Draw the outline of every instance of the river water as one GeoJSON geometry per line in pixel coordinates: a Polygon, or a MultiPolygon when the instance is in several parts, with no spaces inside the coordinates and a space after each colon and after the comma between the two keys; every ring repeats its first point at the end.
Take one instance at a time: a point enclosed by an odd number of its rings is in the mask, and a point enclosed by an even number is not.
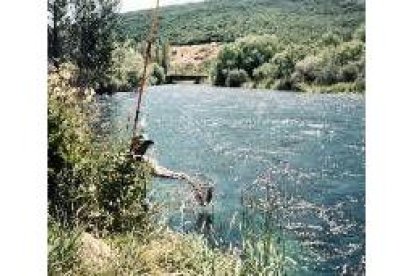
{"type": "MultiPolygon", "coordinates": [[[[325,95],[284,92],[258,91],[187,85],[169,85],[150,88],[145,96],[144,115],[147,134],[156,142],[152,154],[161,165],[176,171],[182,171],[214,184],[215,190],[212,204],[204,208],[197,207],[187,185],[176,180],[155,179],[150,194],[151,199],[160,203],[168,212],[164,218],[171,227],[178,231],[204,233],[212,243],[221,246],[238,248],[246,230],[257,237],[268,232],[275,238],[279,252],[289,260],[287,275],[359,275],[365,272],[365,101],[363,95],[345,94],[325,95]]],[[[130,93],[118,93],[112,96],[101,96],[98,100],[101,110],[101,122],[113,137],[129,138],[128,121],[132,117],[137,95],[130,93]]]]}

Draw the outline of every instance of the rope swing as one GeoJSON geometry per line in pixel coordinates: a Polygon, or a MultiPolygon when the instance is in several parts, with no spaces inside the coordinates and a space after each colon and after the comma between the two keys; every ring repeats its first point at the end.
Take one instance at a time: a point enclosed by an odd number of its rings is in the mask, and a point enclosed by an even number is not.
{"type": "Polygon", "coordinates": [[[144,66],[143,75],[140,84],[138,88],[138,99],[135,116],[133,130],[133,137],[138,135],[138,131],[139,117],[142,100],[146,83],[148,78],[147,73],[151,57],[151,50],[156,38],[158,32],[159,24],[159,0],[156,0],[156,7],[153,12],[151,22],[151,27],[146,43],[146,48],[144,60],[144,66]]]}
{"type": "Polygon", "coordinates": [[[157,0],[155,9],[153,11],[151,21],[151,27],[146,42],[146,49],[144,55],[144,65],[143,74],[138,89],[138,99],[136,108],[134,121],[132,135],[130,151],[132,155],[138,159],[142,159],[142,157],[150,146],[154,144],[154,142],[150,140],[145,140],[142,131],[141,127],[139,125],[139,118],[142,102],[145,87],[149,76],[148,73],[148,67],[150,63],[151,59],[151,51],[157,35],[159,27],[159,0],[157,0]]]}
{"type": "MultiPolygon", "coordinates": [[[[135,160],[144,160],[144,156],[149,147],[155,143],[151,140],[145,139],[142,127],[139,122],[139,118],[141,110],[142,100],[146,84],[149,77],[148,68],[151,63],[151,59],[152,47],[156,40],[159,29],[159,0],[157,0],[155,9],[153,11],[151,21],[151,27],[146,42],[146,48],[144,54],[144,63],[143,74],[138,89],[138,99],[136,109],[131,142],[130,153],[135,160]]],[[[194,194],[194,197],[198,204],[202,206],[206,206],[211,202],[213,195],[213,186],[203,183],[197,179],[189,176],[184,173],[176,173],[157,165],[154,160],[147,160],[149,164],[153,167],[155,176],[184,180],[191,186],[194,194]]]]}

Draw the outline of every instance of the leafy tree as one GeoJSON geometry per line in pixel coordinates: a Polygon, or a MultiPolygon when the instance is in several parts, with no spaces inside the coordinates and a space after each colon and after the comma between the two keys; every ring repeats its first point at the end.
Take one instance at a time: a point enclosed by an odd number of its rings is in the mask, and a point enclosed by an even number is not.
{"type": "Polygon", "coordinates": [[[239,49],[234,45],[226,45],[220,52],[217,59],[217,62],[213,71],[213,80],[215,85],[224,86],[226,82],[228,72],[233,69],[238,67],[239,59],[239,54],[240,56],[239,49]]]}
{"type": "Polygon", "coordinates": [[[80,70],[80,84],[85,85],[92,86],[98,89],[104,89],[108,82],[108,75],[110,71],[112,60],[112,51],[114,50],[115,36],[115,31],[118,21],[118,17],[117,13],[119,4],[119,0],[73,0],[73,10],[74,22],[72,26],[73,59],[80,70]]]}
{"type": "Polygon", "coordinates": [[[271,59],[275,52],[279,51],[282,47],[278,39],[273,36],[266,35],[264,36],[249,36],[245,38],[239,40],[235,43],[240,49],[240,54],[238,58],[238,65],[246,71],[250,77],[253,75],[253,70],[271,59]]]}
{"type": "MultiPolygon", "coordinates": [[[[271,59],[275,52],[282,48],[278,39],[273,36],[269,36],[249,36],[238,40],[234,43],[223,48],[219,54],[217,60],[213,74],[214,83],[217,85],[226,85],[226,81],[229,73],[233,70],[243,69],[247,74],[248,78],[254,77],[254,70],[267,62],[271,59]]],[[[232,73],[235,74],[236,70],[232,73]]]]}
{"type": "Polygon", "coordinates": [[[132,41],[126,41],[122,43],[116,43],[115,48],[112,52],[112,65],[110,78],[111,90],[116,91],[129,91],[137,87],[143,70],[143,58],[138,49],[134,47],[132,41]]]}
{"type": "Polygon", "coordinates": [[[270,78],[276,78],[276,76],[275,75],[278,69],[278,68],[275,64],[271,63],[266,63],[255,69],[253,73],[253,77],[256,82],[259,82],[265,79],[270,78]]]}
{"type": "Polygon", "coordinates": [[[67,54],[67,49],[64,48],[67,45],[69,33],[67,31],[70,23],[69,19],[68,10],[68,0],[48,0],[48,57],[51,62],[56,66],[61,62],[67,54]]]}
{"type": "Polygon", "coordinates": [[[160,65],[161,65],[164,70],[165,74],[167,74],[170,66],[170,45],[168,41],[167,41],[162,44],[162,57],[160,65]]]}
{"type": "Polygon", "coordinates": [[[118,10],[119,4],[119,0],[48,0],[48,13],[49,17],[48,32],[48,50],[49,60],[54,63],[55,67],[64,62],[69,61],[78,67],[80,71],[79,74],[78,84],[82,86],[88,86],[100,90],[108,86],[109,76],[111,73],[112,53],[116,39],[116,30],[119,19],[118,10]]]}
{"type": "Polygon", "coordinates": [[[347,41],[343,38],[339,38],[329,33],[318,40],[312,40],[302,44],[294,43],[281,43],[279,39],[273,36],[266,35],[262,36],[251,36],[241,39],[224,47],[219,54],[212,74],[215,85],[226,86],[240,86],[240,83],[253,80],[253,87],[269,88],[289,90],[308,90],[316,85],[318,89],[325,85],[325,91],[363,91],[365,79],[365,43],[359,39],[357,34],[362,31],[358,30],[351,40],[347,41]],[[242,77],[241,70],[247,73],[247,78],[242,77]]]}
{"type": "Polygon", "coordinates": [[[151,84],[155,85],[159,85],[165,83],[166,78],[164,70],[159,64],[155,63],[153,65],[152,73],[150,79],[151,84]]]}

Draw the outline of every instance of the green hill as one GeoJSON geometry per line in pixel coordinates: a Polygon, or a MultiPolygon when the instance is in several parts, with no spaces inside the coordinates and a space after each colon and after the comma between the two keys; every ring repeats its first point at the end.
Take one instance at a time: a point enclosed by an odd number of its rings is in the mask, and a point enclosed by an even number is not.
{"type": "MultiPolygon", "coordinates": [[[[220,42],[230,42],[250,34],[272,34],[277,36],[282,40],[293,42],[302,42],[319,38],[323,34],[329,32],[336,33],[345,38],[350,36],[356,28],[365,21],[365,0],[211,0],[206,2],[167,7],[161,8],[161,35],[163,39],[168,39],[171,43],[180,45],[208,43],[213,41],[220,42]]],[[[145,38],[148,31],[151,11],[146,10],[126,13],[122,14],[119,35],[123,38],[130,38],[136,41],[141,41],[145,38]]]]}

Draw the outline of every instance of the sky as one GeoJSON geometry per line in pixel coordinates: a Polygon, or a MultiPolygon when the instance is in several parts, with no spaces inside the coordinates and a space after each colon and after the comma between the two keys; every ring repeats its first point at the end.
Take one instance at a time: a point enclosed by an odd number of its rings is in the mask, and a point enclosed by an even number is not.
{"type": "MultiPolygon", "coordinates": [[[[121,0],[121,12],[133,11],[135,10],[150,9],[154,7],[156,3],[156,0],[121,0]]],[[[160,0],[160,6],[162,6],[180,4],[199,2],[201,2],[204,0],[160,0]]]]}

